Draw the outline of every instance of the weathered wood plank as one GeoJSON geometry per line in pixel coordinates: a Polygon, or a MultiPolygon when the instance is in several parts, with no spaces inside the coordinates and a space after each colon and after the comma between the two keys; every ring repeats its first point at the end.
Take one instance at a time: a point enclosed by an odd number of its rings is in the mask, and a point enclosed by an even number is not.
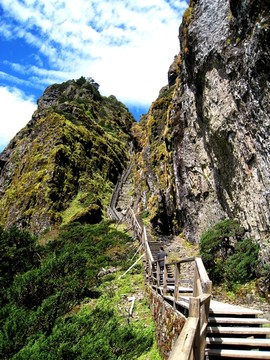
{"type": "Polygon", "coordinates": [[[270,358],[270,352],[268,351],[260,351],[252,350],[254,351],[242,350],[230,350],[210,349],[206,349],[206,355],[209,356],[224,357],[231,358],[252,359],[256,359],[265,360],[265,359],[269,360],[270,358]]]}
{"type": "Polygon", "coordinates": [[[190,355],[192,352],[193,344],[199,320],[196,318],[188,318],[176,342],[170,355],[169,360],[186,360],[190,359],[190,355]]]}
{"type": "Polygon", "coordinates": [[[200,275],[200,279],[202,283],[206,283],[210,281],[210,280],[204,266],[201,258],[200,257],[196,257],[195,260],[199,275],[200,275]]]}
{"type": "Polygon", "coordinates": [[[270,328],[266,327],[243,327],[227,326],[229,327],[223,326],[208,326],[207,328],[207,332],[211,334],[234,334],[253,335],[270,335],[270,328]]]}
{"type": "Polygon", "coordinates": [[[209,317],[209,323],[220,323],[227,324],[241,324],[245,325],[265,324],[270,322],[266,319],[258,318],[243,318],[225,317],[209,317]]]}
{"type": "Polygon", "coordinates": [[[210,312],[218,314],[228,314],[243,315],[247,314],[252,315],[260,315],[264,313],[260,310],[252,309],[236,305],[229,304],[227,303],[223,303],[215,300],[211,300],[210,307],[210,312]]]}
{"type": "MultiPolygon", "coordinates": [[[[182,293],[180,292],[185,293],[193,293],[193,289],[189,287],[183,287],[179,286],[178,289],[179,292],[182,293]]],[[[174,291],[175,289],[175,287],[171,285],[167,285],[167,290],[170,291],[174,291]]]]}
{"type": "Polygon", "coordinates": [[[243,346],[260,347],[270,347],[270,340],[268,339],[245,338],[241,338],[223,337],[206,337],[206,342],[207,344],[220,345],[220,344],[225,345],[243,346]]]}

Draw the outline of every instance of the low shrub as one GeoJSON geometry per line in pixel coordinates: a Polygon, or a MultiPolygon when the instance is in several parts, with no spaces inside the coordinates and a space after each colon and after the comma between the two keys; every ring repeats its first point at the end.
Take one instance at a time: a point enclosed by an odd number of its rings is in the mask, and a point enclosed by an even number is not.
{"type": "Polygon", "coordinates": [[[108,222],[92,225],[83,225],[75,223],[63,227],[56,239],[39,248],[39,260],[37,265],[35,255],[35,241],[18,230],[12,232],[17,240],[11,240],[8,233],[2,231],[0,237],[6,256],[1,270],[10,280],[2,290],[6,300],[4,306],[0,307],[0,359],[27,360],[96,359],[137,359],[152,348],[154,341],[154,326],[146,326],[146,319],[127,322],[126,304],[123,300],[128,292],[127,286],[133,291],[144,285],[140,263],[135,267],[123,279],[115,281],[113,276],[101,278],[98,274],[102,268],[117,268],[123,271],[131,265],[132,245],[130,237],[126,233],[119,231],[108,222]],[[13,261],[13,264],[21,264],[16,273],[9,274],[5,267],[13,261]],[[141,285],[136,282],[136,277],[140,279],[141,285]],[[107,286],[112,286],[112,291],[107,290],[107,286]],[[120,311],[118,305],[123,302],[120,311]]]}
{"type": "Polygon", "coordinates": [[[214,284],[219,284],[224,283],[231,290],[235,285],[244,283],[255,278],[256,274],[255,272],[258,264],[259,245],[253,242],[252,239],[243,239],[244,231],[236,221],[231,219],[227,219],[217,223],[212,227],[203,233],[200,242],[200,252],[201,256],[210,278],[214,284]]]}

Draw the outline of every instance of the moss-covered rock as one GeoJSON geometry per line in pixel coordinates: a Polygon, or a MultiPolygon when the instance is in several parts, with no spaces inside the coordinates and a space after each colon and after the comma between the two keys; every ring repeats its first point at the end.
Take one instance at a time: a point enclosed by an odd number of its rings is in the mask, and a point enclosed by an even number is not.
{"type": "MultiPolygon", "coordinates": [[[[130,130],[134,120],[126,107],[113,96],[104,97],[99,93],[97,84],[91,79],[82,78],[75,80],[71,80],[61,84],[55,84],[47,88],[38,102],[38,108],[25,128],[20,131],[0,156],[1,160],[0,191],[0,214],[1,224],[5,227],[9,227],[15,224],[21,228],[28,228],[37,233],[52,227],[58,227],[63,221],[63,215],[80,193],[80,205],[77,209],[72,205],[72,218],[81,218],[82,213],[89,213],[89,208],[95,204],[96,215],[89,222],[100,221],[101,215],[108,202],[111,191],[119,176],[125,167],[129,157],[128,150],[131,139],[130,130]]],[[[87,222],[88,216],[83,221],[87,222]]]]}
{"type": "Polygon", "coordinates": [[[132,129],[138,145],[138,152],[136,156],[137,171],[134,175],[134,181],[136,185],[134,188],[135,197],[143,199],[140,203],[142,212],[147,210],[148,219],[158,233],[168,234],[172,232],[172,224],[174,216],[170,208],[170,202],[173,196],[172,187],[172,175],[173,171],[171,146],[172,134],[170,115],[175,88],[173,77],[180,65],[180,58],[176,57],[169,71],[170,83],[172,84],[162,88],[157,99],[153,103],[147,115],[141,119],[139,124],[135,124],[132,129]]]}

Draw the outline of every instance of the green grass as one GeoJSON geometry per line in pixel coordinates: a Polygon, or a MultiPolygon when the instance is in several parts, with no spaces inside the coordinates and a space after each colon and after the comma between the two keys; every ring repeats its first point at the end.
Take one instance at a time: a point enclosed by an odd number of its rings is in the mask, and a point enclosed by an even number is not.
{"type": "Polygon", "coordinates": [[[83,195],[82,192],[79,192],[76,197],[72,200],[69,206],[62,214],[62,224],[64,225],[68,223],[69,223],[73,216],[81,210],[83,209],[83,206],[81,202],[81,199],[83,195]]]}

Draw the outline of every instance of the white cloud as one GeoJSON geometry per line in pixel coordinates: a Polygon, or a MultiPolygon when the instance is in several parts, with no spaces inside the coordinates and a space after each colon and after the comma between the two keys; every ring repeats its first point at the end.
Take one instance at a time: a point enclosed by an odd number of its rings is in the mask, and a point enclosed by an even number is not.
{"type": "Polygon", "coordinates": [[[7,145],[7,144],[16,134],[20,130],[26,125],[31,118],[33,113],[37,106],[32,98],[27,98],[22,92],[15,88],[0,87],[1,111],[1,122],[0,126],[1,130],[0,135],[0,149],[7,145]]]}
{"type": "MultiPolygon", "coordinates": [[[[8,41],[12,39],[20,39],[36,48],[36,54],[31,53],[28,57],[28,63],[18,64],[9,60],[8,66],[14,71],[12,76],[2,72],[0,77],[8,79],[11,83],[13,77],[15,87],[30,84],[39,89],[56,82],[60,82],[82,76],[91,77],[100,84],[101,94],[108,95],[112,94],[127,104],[140,105],[149,105],[155,100],[161,87],[167,83],[167,71],[179,49],[178,30],[183,12],[187,5],[186,0],[34,0],[2,0],[0,5],[4,10],[4,16],[0,22],[0,35],[8,41]],[[19,80],[25,77],[29,80],[19,80]]],[[[7,98],[17,102],[16,110],[25,103],[25,109],[33,108],[32,99],[26,99],[19,93],[1,88],[7,98]]],[[[18,122],[20,115],[24,111],[18,111],[18,122]]],[[[28,119],[32,118],[29,112],[28,119]]]]}
{"type": "MultiPolygon", "coordinates": [[[[125,80],[121,79],[122,84],[125,88],[124,92],[136,102],[137,96],[134,90],[138,90],[138,84],[144,82],[146,102],[151,102],[153,98],[152,84],[165,85],[157,81],[159,77],[164,81],[169,66],[174,56],[178,51],[178,27],[181,21],[182,12],[186,6],[186,1],[164,0],[75,0],[43,0],[37,1],[27,0],[23,3],[19,0],[2,0],[2,4],[7,14],[17,22],[13,30],[13,35],[23,39],[34,46],[47,57],[53,66],[61,71],[81,75],[90,75],[100,83],[105,79],[109,83],[113,83],[118,71],[120,79],[123,68],[130,68],[131,74],[125,80]],[[139,80],[131,87],[130,77],[139,80]],[[114,69],[112,78],[106,68],[114,69]],[[88,74],[82,74],[82,70],[87,69],[88,74]],[[133,71],[137,71],[137,75],[133,76],[133,71]],[[110,61],[113,60],[113,67],[110,61]]],[[[107,87],[106,83],[103,82],[102,86],[107,87]]],[[[159,87],[155,92],[159,91],[159,87]]]]}

